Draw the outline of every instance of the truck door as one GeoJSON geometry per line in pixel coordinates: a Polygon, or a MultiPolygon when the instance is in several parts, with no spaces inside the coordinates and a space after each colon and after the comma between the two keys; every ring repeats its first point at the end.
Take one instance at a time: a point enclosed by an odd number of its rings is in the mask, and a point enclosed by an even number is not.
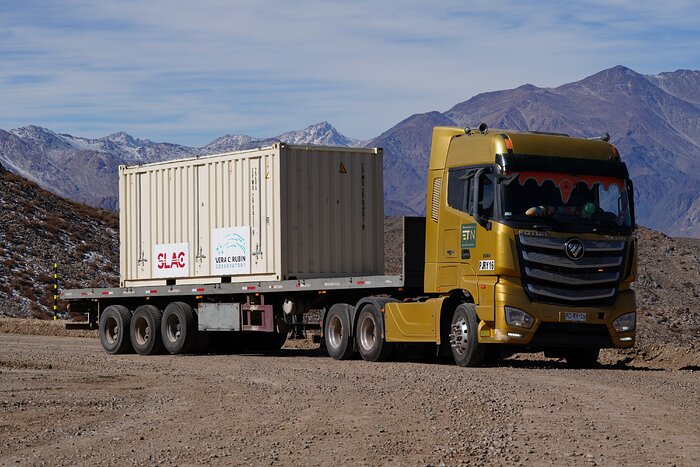
{"type": "MultiPolygon", "coordinates": [[[[443,239],[442,261],[458,263],[459,267],[457,280],[457,286],[470,292],[478,305],[478,297],[479,275],[486,274],[493,270],[494,253],[490,247],[493,242],[488,230],[481,226],[474,217],[475,179],[479,167],[457,167],[448,170],[447,210],[441,220],[441,232],[443,239]]],[[[495,193],[494,177],[491,173],[482,176],[478,194],[478,208],[482,216],[492,217],[495,205],[495,193]]]]}

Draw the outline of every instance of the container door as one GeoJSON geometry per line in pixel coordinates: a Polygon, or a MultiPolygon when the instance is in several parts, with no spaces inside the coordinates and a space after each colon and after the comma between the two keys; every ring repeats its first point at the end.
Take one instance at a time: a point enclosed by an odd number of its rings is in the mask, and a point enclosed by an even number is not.
{"type": "Polygon", "coordinates": [[[150,184],[151,178],[149,173],[139,173],[135,175],[136,179],[137,198],[136,202],[137,212],[136,223],[137,221],[137,247],[136,251],[137,257],[137,278],[142,279],[147,279],[151,278],[151,271],[153,258],[151,258],[152,245],[151,240],[151,235],[150,184]]]}
{"type": "Polygon", "coordinates": [[[210,275],[210,265],[208,255],[210,248],[210,242],[209,235],[210,231],[209,192],[209,180],[207,166],[203,164],[194,167],[195,173],[195,195],[196,199],[195,214],[194,271],[194,276],[206,276],[210,275]]]}
{"type": "Polygon", "coordinates": [[[250,226],[251,269],[251,273],[265,273],[265,262],[261,261],[263,253],[262,248],[262,225],[261,220],[263,207],[261,203],[261,158],[254,158],[250,160],[250,226]]]}

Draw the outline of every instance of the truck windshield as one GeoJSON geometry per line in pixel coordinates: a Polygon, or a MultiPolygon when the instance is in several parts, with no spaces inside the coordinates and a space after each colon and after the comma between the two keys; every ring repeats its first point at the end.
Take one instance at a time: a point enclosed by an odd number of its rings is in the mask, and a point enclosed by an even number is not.
{"type": "Polygon", "coordinates": [[[571,225],[576,224],[601,226],[603,230],[615,231],[631,227],[630,209],[625,179],[603,176],[577,175],[551,172],[521,172],[507,174],[503,184],[503,215],[505,219],[532,224],[571,225]]]}

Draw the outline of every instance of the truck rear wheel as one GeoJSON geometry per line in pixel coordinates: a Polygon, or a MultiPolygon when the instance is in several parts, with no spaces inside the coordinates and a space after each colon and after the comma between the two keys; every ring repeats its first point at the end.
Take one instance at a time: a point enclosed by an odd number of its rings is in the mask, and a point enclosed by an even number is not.
{"type": "Polygon", "coordinates": [[[343,309],[331,307],[326,316],[324,322],[324,337],[326,348],[328,355],[337,360],[342,360],[351,358],[354,353],[352,342],[350,338],[350,326],[349,317],[343,309]]]}
{"type": "Polygon", "coordinates": [[[456,308],[453,314],[450,331],[450,341],[453,357],[457,365],[464,367],[471,367],[481,365],[484,359],[485,353],[485,346],[478,343],[477,328],[478,330],[478,319],[476,313],[476,308],[474,304],[463,303],[456,308]]]}
{"type": "MultiPolygon", "coordinates": [[[[197,322],[195,313],[191,306],[182,302],[171,302],[164,310],[161,329],[163,344],[167,351],[173,354],[182,354],[191,352],[197,340],[197,322]]],[[[202,347],[206,347],[204,344],[202,341],[202,347]]]]}
{"type": "Polygon", "coordinates": [[[161,327],[162,313],[159,309],[152,305],[141,305],[135,310],[131,320],[130,333],[132,345],[135,351],[141,355],[152,355],[160,353],[163,347],[163,343],[161,337],[161,327]]]}
{"type": "Polygon", "coordinates": [[[569,367],[578,369],[587,368],[593,368],[597,363],[600,349],[596,348],[577,348],[568,350],[565,357],[569,367]]]}
{"type": "Polygon", "coordinates": [[[112,305],[105,308],[100,316],[99,327],[99,334],[101,345],[108,354],[117,354],[126,353],[131,350],[131,343],[129,334],[131,317],[131,313],[126,307],[119,305],[112,305]]]}
{"type": "Polygon", "coordinates": [[[384,323],[383,318],[380,313],[374,305],[368,304],[363,307],[359,317],[355,334],[357,347],[362,358],[367,361],[384,361],[388,360],[393,349],[393,345],[384,339],[384,323]]]}

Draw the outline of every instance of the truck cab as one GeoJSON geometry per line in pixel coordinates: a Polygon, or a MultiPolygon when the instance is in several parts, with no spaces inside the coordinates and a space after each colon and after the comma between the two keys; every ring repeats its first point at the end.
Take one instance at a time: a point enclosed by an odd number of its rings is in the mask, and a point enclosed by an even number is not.
{"type": "Polygon", "coordinates": [[[630,287],[636,276],[636,251],[632,234],[634,227],[633,186],[617,149],[604,138],[590,140],[555,134],[490,130],[483,124],[478,130],[444,127],[435,127],[429,168],[426,209],[425,292],[439,297],[441,341],[448,339],[457,363],[472,366],[504,351],[544,351],[546,355],[565,357],[573,366],[587,366],[597,361],[599,348],[634,346],[636,311],[634,291],[630,287]]]}

